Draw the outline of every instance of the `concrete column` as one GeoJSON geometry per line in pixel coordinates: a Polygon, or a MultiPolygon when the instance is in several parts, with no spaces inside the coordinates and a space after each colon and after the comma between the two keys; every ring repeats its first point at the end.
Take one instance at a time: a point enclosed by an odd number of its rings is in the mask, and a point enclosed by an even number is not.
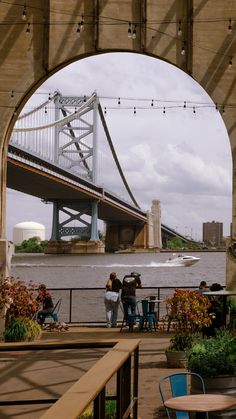
{"type": "Polygon", "coordinates": [[[160,201],[158,200],[153,200],[152,203],[151,211],[153,218],[153,235],[154,247],[159,249],[162,248],[162,244],[161,227],[161,212],[160,201]]]}
{"type": "Polygon", "coordinates": [[[91,236],[90,241],[97,241],[99,240],[98,229],[98,203],[99,202],[95,201],[93,202],[92,203],[92,208],[91,225],[91,236]]]}

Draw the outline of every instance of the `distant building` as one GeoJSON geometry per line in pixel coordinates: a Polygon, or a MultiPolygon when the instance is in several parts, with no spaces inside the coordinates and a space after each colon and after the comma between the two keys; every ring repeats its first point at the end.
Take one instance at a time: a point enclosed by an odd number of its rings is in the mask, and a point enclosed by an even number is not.
{"type": "Polygon", "coordinates": [[[45,240],[45,229],[44,225],[35,222],[29,221],[25,221],[27,222],[22,222],[15,225],[13,231],[13,241],[14,245],[16,245],[21,244],[23,240],[27,240],[33,237],[38,237],[40,241],[41,240],[45,240]]]}
{"type": "Polygon", "coordinates": [[[203,223],[203,241],[205,244],[209,244],[214,246],[218,246],[222,245],[223,241],[223,223],[221,222],[211,221],[213,222],[209,222],[203,223]]]}

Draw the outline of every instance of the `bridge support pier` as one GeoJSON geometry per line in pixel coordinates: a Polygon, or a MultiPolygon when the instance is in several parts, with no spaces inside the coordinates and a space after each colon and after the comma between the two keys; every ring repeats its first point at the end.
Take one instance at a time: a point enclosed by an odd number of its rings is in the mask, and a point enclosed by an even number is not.
{"type": "Polygon", "coordinates": [[[67,201],[55,201],[53,204],[53,212],[52,233],[51,238],[45,249],[45,253],[50,254],[60,254],[91,253],[104,253],[105,249],[104,243],[99,240],[98,227],[97,223],[98,217],[98,201],[75,201],[71,202],[67,201]],[[71,240],[61,240],[64,236],[75,237],[71,240]],[[71,226],[71,223],[75,223],[84,225],[82,226],[71,226]],[[64,219],[60,221],[60,213],[64,214],[64,219]],[[91,223],[89,223],[88,219],[89,215],[91,218],[91,223]]]}
{"type": "Polygon", "coordinates": [[[148,211],[147,216],[147,223],[135,224],[107,223],[106,228],[106,249],[108,252],[117,251],[156,251],[162,249],[161,232],[160,207],[160,203],[158,200],[154,200],[152,203],[151,211],[148,211]]]}

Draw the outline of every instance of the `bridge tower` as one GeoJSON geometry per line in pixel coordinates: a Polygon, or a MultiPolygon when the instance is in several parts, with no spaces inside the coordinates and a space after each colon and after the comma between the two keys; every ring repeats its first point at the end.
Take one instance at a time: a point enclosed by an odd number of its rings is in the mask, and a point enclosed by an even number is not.
{"type": "MultiPolygon", "coordinates": [[[[55,126],[55,134],[54,163],[59,166],[62,164],[68,171],[72,171],[89,181],[95,184],[97,183],[98,170],[97,155],[97,133],[98,99],[95,93],[93,99],[85,108],[82,113],[76,115],[73,121],[63,123],[55,126]]],[[[79,252],[91,253],[104,252],[104,244],[99,240],[98,227],[98,200],[80,200],[79,205],[77,201],[57,199],[53,201],[53,212],[52,233],[51,238],[46,250],[47,253],[69,253],[78,252],[76,248],[80,247],[79,252]],[[89,242],[67,242],[60,240],[66,236],[80,236],[83,235],[90,236],[89,242]],[[75,227],[69,224],[76,222],[83,225],[75,227]],[[81,208],[79,212],[75,210],[75,206],[81,208]]],[[[54,97],[55,111],[55,122],[70,115],[83,105],[87,100],[86,96],[82,97],[63,96],[59,93],[54,97]]]]}

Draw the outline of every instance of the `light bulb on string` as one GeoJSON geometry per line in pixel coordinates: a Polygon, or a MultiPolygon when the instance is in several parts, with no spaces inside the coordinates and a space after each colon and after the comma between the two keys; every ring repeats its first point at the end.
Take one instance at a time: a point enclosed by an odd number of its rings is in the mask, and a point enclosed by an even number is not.
{"type": "Polygon", "coordinates": [[[86,102],[86,96],[84,94],[84,98],[83,101],[86,102]]]}
{"type": "Polygon", "coordinates": [[[228,31],[227,29],[229,35],[230,34],[232,33],[232,21],[230,17],[228,24],[228,31]]]}
{"type": "Polygon", "coordinates": [[[26,5],[24,5],[21,18],[23,18],[21,19],[25,21],[27,16],[27,14],[26,5]]]}
{"type": "Polygon", "coordinates": [[[84,17],[82,14],[81,19],[80,25],[81,33],[83,31],[84,27],[84,17]]]}
{"type": "Polygon", "coordinates": [[[27,26],[26,33],[29,34],[30,32],[30,23],[28,23],[27,26]]]}
{"type": "Polygon", "coordinates": [[[228,64],[228,68],[230,69],[231,68],[233,64],[232,59],[232,57],[231,57],[228,64]]]}
{"type": "Polygon", "coordinates": [[[136,26],[137,26],[135,23],[132,34],[132,39],[136,39],[136,26]]]}
{"type": "Polygon", "coordinates": [[[215,108],[217,112],[218,110],[218,104],[216,102],[215,108]]]}
{"type": "Polygon", "coordinates": [[[182,27],[181,20],[179,20],[178,32],[177,33],[180,38],[182,35],[182,27]]]}
{"type": "Polygon", "coordinates": [[[134,107],[134,115],[136,115],[136,107],[134,107]]]}
{"type": "Polygon", "coordinates": [[[14,98],[14,91],[12,91],[11,94],[11,98],[14,98]]]}
{"type": "Polygon", "coordinates": [[[107,113],[106,106],[104,109],[104,115],[108,114],[107,113]]]}
{"type": "Polygon", "coordinates": [[[225,106],[223,104],[222,109],[222,114],[226,113],[225,112],[225,106]]]}
{"type": "Polygon", "coordinates": [[[184,101],[184,103],[183,108],[186,109],[186,101],[184,101]]]}
{"type": "Polygon", "coordinates": [[[120,98],[118,98],[118,105],[120,105],[121,101],[120,103],[120,98]]]}
{"type": "Polygon", "coordinates": [[[128,38],[132,38],[131,24],[131,22],[129,22],[128,33],[128,38]]]}
{"type": "Polygon", "coordinates": [[[151,103],[151,107],[155,106],[154,105],[154,100],[152,99],[151,103]]]}
{"type": "Polygon", "coordinates": [[[77,26],[77,30],[76,31],[78,35],[78,38],[80,38],[81,32],[81,23],[78,23],[77,26]]]}
{"type": "Polygon", "coordinates": [[[193,108],[193,114],[196,114],[196,109],[194,105],[193,108]]]}
{"type": "Polygon", "coordinates": [[[166,109],[167,108],[163,107],[163,114],[166,114],[166,109]]]}
{"type": "Polygon", "coordinates": [[[47,114],[47,107],[45,105],[44,113],[47,114]]]}
{"type": "Polygon", "coordinates": [[[185,43],[184,43],[181,50],[181,55],[184,56],[185,56],[186,51],[185,48],[185,43]]]}
{"type": "Polygon", "coordinates": [[[49,93],[48,100],[49,101],[51,101],[52,97],[51,99],[51,93],[49,93]]]}

